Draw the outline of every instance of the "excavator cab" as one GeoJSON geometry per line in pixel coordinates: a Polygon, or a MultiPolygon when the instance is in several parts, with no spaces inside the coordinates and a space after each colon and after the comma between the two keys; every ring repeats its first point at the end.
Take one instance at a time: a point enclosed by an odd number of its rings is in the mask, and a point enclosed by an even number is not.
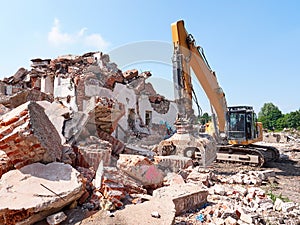
{"type": "Polygon", "coordinates": [[[231,144],[250,143],[258,138],[258,132],[256,124],[257,122],[256,114],[254,112],[253,108],[249,106],[236,106],[234,107],[228,107],[228,139],[231,144]]]}

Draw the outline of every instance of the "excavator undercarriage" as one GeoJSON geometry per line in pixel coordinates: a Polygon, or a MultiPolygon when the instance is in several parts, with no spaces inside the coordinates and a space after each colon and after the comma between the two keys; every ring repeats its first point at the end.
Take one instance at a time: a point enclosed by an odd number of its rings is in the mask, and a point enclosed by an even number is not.
{"type": "Polygon", "coordinates": [[[249,165],[259,167],[263,166],[266,163],[278,160],[279,158],[279,151],[275,147],[269,146],[255,145],[251,144],[249,145],[240,145],[242,146],[234,145],[222,145],[218,146],[219,150],[217,154],[217,156],[216,161],[221,162],[225,162],[240,163],[249,165]]]}

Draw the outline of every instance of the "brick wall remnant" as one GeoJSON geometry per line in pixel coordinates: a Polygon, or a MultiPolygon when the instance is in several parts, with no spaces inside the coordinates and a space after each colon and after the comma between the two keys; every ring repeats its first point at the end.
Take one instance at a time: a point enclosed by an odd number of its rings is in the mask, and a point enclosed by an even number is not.
{"type": "Polygon", "coordinates": [[[43,108],[37,102],[27,102],[0,117],[0,149],[5,152],[10,159],[15,168],[20,168],[26,165],[36,162],[52,162],[61,160],[62,150],[61,139],[55,128],[46,115],[43,108]]]}

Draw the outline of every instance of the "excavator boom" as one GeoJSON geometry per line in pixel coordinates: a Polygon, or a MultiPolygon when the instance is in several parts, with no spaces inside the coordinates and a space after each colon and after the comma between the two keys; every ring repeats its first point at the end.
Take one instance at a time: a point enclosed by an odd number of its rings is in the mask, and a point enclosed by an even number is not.
{"type": "Polygon", "coordinates": [[[218,122],[217,126],[220,133],[224,133],[226,124],[227,105],[224,92],[218,83],[215,72],[211,70],[211,69],[206,59],[202,48],[195,45],[195,41],[193,37],[186,30],[184,26],[184,22],[185,21],[181,20],[176,22],[171,25],[172,32],[172,36],[174,48],[174,54],[181,54],[182,66],[182,75],[178,74],[177,79],[182,77],[184,83],[182,88],[186,91],[186,97],[192,100],[192,94],[193,88],[192,86],[190,68],[192,68],[195,74],[197,79],[201,85],[207,96],[217,116],[218,122]]]}

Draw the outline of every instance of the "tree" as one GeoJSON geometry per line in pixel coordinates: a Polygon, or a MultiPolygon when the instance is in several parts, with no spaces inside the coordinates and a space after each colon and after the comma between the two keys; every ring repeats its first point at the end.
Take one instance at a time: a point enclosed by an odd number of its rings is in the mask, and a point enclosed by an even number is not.
{"type": "Polygon", "coordinates": [[[210,117],[208,113],[203,113],[203,114],[200,118],[200,123],[203,125],[210,121],[211,121],[211,115],[210,117]]]}
{"type": "Polygon", "coordinates": [[[291,128],[299,129],[300,127],[300,110],[296,110],[298,111],[287,113],[289,114],[285,114],[286,120],[286,127],[291,128]]]}
{"type": "Polygon", "coordinates": [[[262,122],[264,128],[270,129],[270,130],[279,128],[277,122],[278,119],[283,117],[283,115],[279,108],[272,103],[265,103],[258,114],[258,121],[262,122]]]}

